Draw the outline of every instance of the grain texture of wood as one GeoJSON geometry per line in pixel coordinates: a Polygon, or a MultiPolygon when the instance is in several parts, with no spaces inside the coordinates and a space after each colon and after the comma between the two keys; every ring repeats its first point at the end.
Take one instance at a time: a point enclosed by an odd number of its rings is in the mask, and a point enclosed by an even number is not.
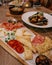
{"type": "Polygon", "coordinates": [[[16,51],[12,51],[14,50],[8,46],[10,45],[6,44],[0,40],[0,45],[8,52],[14,57],[19,60],[22,64],[27,65],[28,65],[25,61],[20,58],[15,52],[16,51]]]}
{"type": "Polygon", "coordinates": [[[7,52],[6,53],[6,49],[5,51],[0,45],[0,65],[24,65],[22,64],[12,56],[7,52]]]}

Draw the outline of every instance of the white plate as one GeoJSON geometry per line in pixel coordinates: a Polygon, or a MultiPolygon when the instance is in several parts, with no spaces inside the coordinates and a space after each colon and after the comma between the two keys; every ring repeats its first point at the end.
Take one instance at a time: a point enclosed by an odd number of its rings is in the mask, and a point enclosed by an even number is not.
{"type": "Polygon", "coordinates": [[[32,12],[28,12],[23,14],[22,17],[23,22],[33,27],[42,28],[48,28],[52,27],[52,16],[46,13],[44,13],[44,18],[45,16],[47,20],[48,18],[48,24],[44,26],[40,26],[30,23],[28,18],[34,14],[38,12],[32,11],[32,12]]]}

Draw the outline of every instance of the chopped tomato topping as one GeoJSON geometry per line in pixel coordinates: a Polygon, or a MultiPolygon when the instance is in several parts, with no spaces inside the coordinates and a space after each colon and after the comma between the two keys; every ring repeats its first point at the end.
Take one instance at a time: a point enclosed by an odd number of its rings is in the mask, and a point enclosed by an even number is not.
{"type": "Polygon", "coordinates": [[[24,51],[23,45],[21,44],[22,43],[16,40],[11,40],[7,42],[9,43],[8,44],[19,53],[23,53],[24,51]]]}

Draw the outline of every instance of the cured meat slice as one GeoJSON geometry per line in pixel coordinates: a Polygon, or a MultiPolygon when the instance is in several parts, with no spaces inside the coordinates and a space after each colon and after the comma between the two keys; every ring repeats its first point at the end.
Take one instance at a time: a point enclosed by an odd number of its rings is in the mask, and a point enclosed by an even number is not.
{"type": "Polygon", "coordinates": [[[43,43],[45,38],[42,36],[38,34],[37,34],[32,41],[33,46],[34,45],[41,44],[43,43]]]}
{"type": "Polygon", "coordinates": [[[1,27],[7,29],[7,30],[11,30],[19,28],[25,26],[23,24],[19,22],[14,24],[12,23],[7,22],[3,22],[0,26],[1,27]]]}

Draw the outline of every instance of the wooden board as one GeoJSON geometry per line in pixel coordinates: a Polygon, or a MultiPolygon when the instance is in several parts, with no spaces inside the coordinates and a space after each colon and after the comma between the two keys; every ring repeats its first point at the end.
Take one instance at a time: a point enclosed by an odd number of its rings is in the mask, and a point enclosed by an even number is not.
{"type": "MultiPolygon", "coordinates": [[[[23,58],[19,56],[17,52],[13,49],[6,43],[4,43],[4,42],[0,40],[0,45],[8,52],[17,59],[23,64],[26,65],[36,65],[34,61],[30,63],[30,62],[27,61],[29,60],[24,60],[23,58]]],[[[34,34],[39,34],[35,32],[34,32],[34,34]]],[[[36,54],[35,55],[36,57],[36,54]]],[[[31,60],[30,59],[30,61],[31,61],[31,60]]]]}
{"type": "MultiPolygon", "coordinates": [[[[6,51],[9,52],[11,55],[14,56],[16,59],[18,59],[21,63],[25,65],[34,65],[35,62],[34,61],[33,59],[32,60],[25,60],[25,58],[24,58],[24,53],[21,54],[17,53],[14,49],[10,47],[7,43],[4,41],[3,37],[2,39],[0,39],[0,44],[6,51]]],[[[33,34],[34,37],[34,34],[33,34]]],[[[34,54],[33,54],[34,55],[34,54]]],[[[35,54],[36,55],[36,54],[35,54]]],[[[36,57],[36,56],[35,57],[36,57]]]]}
{"type": "Polygon", "coordinates": [[[9,46],[9,45],[4,43],[4,42],[0,40],[0,45],[8,52],[17,59],[23,64],[26,65],[28,65],[25,61],[18,56],[9,46]]]}

